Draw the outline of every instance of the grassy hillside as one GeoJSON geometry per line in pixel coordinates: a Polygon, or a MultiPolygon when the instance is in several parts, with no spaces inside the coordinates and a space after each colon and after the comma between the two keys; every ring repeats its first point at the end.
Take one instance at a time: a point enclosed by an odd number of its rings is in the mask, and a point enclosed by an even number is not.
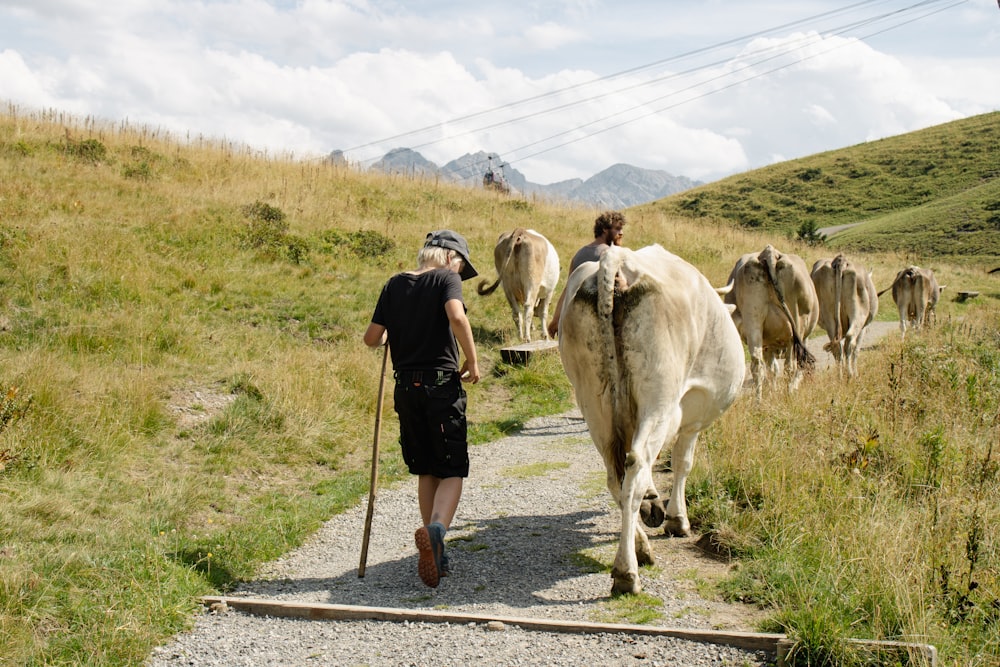
{"type": "Polygon", "coordinates": [[[828,247],[853,251],[897,251],[919,256],[974,256],[990,262],[1000,256],[1000,112],[994,112],[914,132],[769,166],[695,188],[647,206],[665,214],[718,221],[748,229],[760,229],[792,237],[806,224],[816,229],[864,222],[856,229],[831,237],[828,247]]]}
{"type": "MultiPolygon", "coordinates": [[[[180,142],[157,131],[8,107],[0,118],[0,493],[0,664],[139,664],[151,648],[191,623],[199,595],[224,589],[303,541],[327,517],[357,502],[366,489],[381,357],[360,342],[380,287],[391,273],[411,267],[426,231],[449,226],[466,235],[482,277],[493,281],[492,248],[499,233],[523,225],[546,233],[565,262],[590,237],[595,211],[551,206],[436,183],[358,173],[207,140],[180,142]]],[[[967,303],[941,302],[939,330],[873,351],[860,381],[830,389],[817,381],[799,396],[778,395],[767,407],[741,401],[706,437],[689,489],[701,529],[715,531],[746,564],[728,594],[772,609],[774,626],[797,638],[814,665],[846,636],[933,641],[954,664],[973,654],[1000,655],[995,607],[1000,596],[997,511],[996,421],[1000,395],[996,281],[974,264],[934,259],[941,282],[983,292],[967,303]],[[919,541],[891,540],[879,555],[868,536],[874,516],[919,541]],[[817,527],[825,524],[843,532],[832,542],[817,527]]],[[[527,367],[504,366],[498,349],[513,339],[514,326],[503,296],[478,297],[467,282],[466,297],[486,377],[468,390],[473,440],[490,441],[532,416],[564,411],[574,399],[556,355],[543,355],[527,367]]],[[[627,211],[626,245],[663,244],[721,285],[738,255],[770,242],[812,261],[829,250],[786,240],[783,233],[668,215],[657,205],[627,211]]],[[[387,404],[380,471],[386,479],[403,477],[391,407],[387,404]]],[[[859,254],[882,288],[910,257],[905,252],[859,254]]]]}

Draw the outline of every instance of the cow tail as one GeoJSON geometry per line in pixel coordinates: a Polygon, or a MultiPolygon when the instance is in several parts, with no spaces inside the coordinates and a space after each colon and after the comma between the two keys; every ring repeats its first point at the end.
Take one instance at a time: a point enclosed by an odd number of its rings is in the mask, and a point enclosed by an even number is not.
{"type": "Polygon", "coordinates": [[[847,260],[839,253],[834,259],[831,265],[834,273],[835,307],[835,326],[834,337],[831,342],[835,343],[841,340],[843,333],[841,325],[841,310],[842,306],[841,302],[843,290],[842,282],[843,278],[843,263],[847,260]]]}
{"type": "Polygon", "coordinates": [[[512,241],[506,257],[503,264],[500,268],[498,278],[491,286],[487,287],[488,280],[482,280],[477,287],[477,294],[485,296],[491,295],[496,290],[500,283],[507,267],[514,253],[516,246],[521,243],[521,236],[526,231],[522,228],[517,228],[512,233],[511,237],[512,241]]]}
{"type": "Polygon", "coordinates": [[[793,349],[798,365],[803,368],[812,368],[815,364],[815,359],[802,340],[798,332],[795,320],[787,306],[785,298],[777,280],[776,251],[768,245],[759,257],[766,266],[768,278],[775,293],[782,311],[786,317],[792,330],[793,340],[793,349]]]}
{"type": "MultiPolygon", "coordinates": [[[[621,253],[609,249],[600,258],[597,279],[597,310],[601,340],[601,348],[606,358],[612,413],[616,415],[627,414],[628,383],[623,380],[615,322],[615,294],[616,276],[620,269],[623,261],[621,253]]],[[[615,419],[613,441],[615,469],[618,479],[623,480],[625,472],[625,457],[631,446],[626,440],[621,420],[615,419]]]]}
{"type": "Polygon", "coordinates": [[[480,282],[477,288],[477,293],[483,296],[487,296],[491,294],[496,290],[500,283],[500,278],[498,278],[493,284],[487,287],[489,281],[485,279],[480,282]]]}

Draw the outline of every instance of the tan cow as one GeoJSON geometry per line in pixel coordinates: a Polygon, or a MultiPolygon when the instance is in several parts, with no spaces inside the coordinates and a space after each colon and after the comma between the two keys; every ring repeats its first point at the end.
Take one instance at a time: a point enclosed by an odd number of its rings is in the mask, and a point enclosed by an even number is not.
{"type": "Polygon", "coordinates": [[[660,499],[652,479],[652,468],[663,446],[670,446],[674,482],[666,512],[666,532],[683,535],[691,533],[685,501],[685,483],[692,466],[697,436],[727,409],[739,393],[745,374],[744,349],[728,311],[705,277],[691,265],[656,244],[635,251],[617,246],[610,247],[597,262],[584,262],[569,276],[558,333],[561,359],[594,442],[605,463],[607,487],[621,510],[622,521],[619,546],[612,571],[614,593],[639,593],[638,565],[654,562],[647,535],[638,521],[644,501],[660,499]]]}
{"type": "Polygon", "coordinates": [[[876,317],[879,303],[871,272],[855,265],[841,253],[835,257],[817,260],[812,267],[811,276],[817,294],[819,306],[819,324],[827,333],[829,342],[823,347],[834,356],[840,373],[846,369],[848,377],[857,377],[857,356],[865,328],[876,317]]]}
{"type": "Polygon", "coordinates": [[[896,304],[899,312],[901,336],[905,338],[906,329],[909,325],[916,330],[925,324],[931,323],[943,287],[938,285],[933,270],[910,266],[898,272],[891,286],[893,300],[896,304]]]}
{"type": "Polygon", "coordinates": [[[490,295],[501,284],[512,311],[513,318],[521,341],[530,341],[533,315],[540,317],[542,336],[547,340],[548,309],[557,284],[560,269],[558,254],[550,242],[542,235],[531,229],[518,228],[512,231],[501,234],[494,249],[495,264],[498,276],[497,281],[487,287],[488,280],[481,281],[476,291],[481,295],[490,295]]]}
{"type": "Polygon", "coordinates": [[[776,375],[778,370],[778,359],[784,359],[785,373],[789,380],[789,390],[795,390],[801,381],[804,370],[812,367],[816,360],[803,343],[813,330],[818,320],[819,306],[816,291],[804,261],[798,255],[781,253],[768,244],[759,254],[747,253],[738,260],[729,277],[733,289],[723,297],[726,303],[736,306],[732,318],[749,352],[752,377],[757,397],[762,398],[763,387],[768,371],[776,375]]]}

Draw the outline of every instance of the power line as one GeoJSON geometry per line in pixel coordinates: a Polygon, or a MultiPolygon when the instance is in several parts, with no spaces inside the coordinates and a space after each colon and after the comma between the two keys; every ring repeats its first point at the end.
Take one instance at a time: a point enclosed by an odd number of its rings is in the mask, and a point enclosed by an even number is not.
{"type": "MultiPolygon", "coordinates": [[[[510,109],[647,70],[784,30],[842,14],[848,11],[871,5],[883,4],[888,0],[869,0],[721,42],[716,44],[549,92],[445,121],[450,125],[510,109]]],[[[789,48],[789,43],[742,54],[745,58],[763,57],[732,71],[701,81],[622,110],[512,149],[508,155],[545,143],[646,107],[652,103],[676,96],[767,62],[802,50],[824,39],[823,35],[812,35],[794,41],[800,45],[789,48]]],[[[730,62],[731,57],[670,74],[532,112],[423,142],[409,147],[416,149],[534,118],[630,91],[691,75],[730,62]]],[[[663,112],[795,65],[843,46],[841,45],[779,66],[707,92],[680,101],[529,154],[506,160],[506,164],[523,161],[663,112]]],[[[936,5],[949,0],[922,0],[911,5],[827,29],[826,35],[838,35],[936,5]]],[[[859,37],[862,41],[920,20],[968,1],[959,0],[945,6],[859,37]]],[[[349,152],[422,133],[440,127],[440,123],[354,147],[344,152],[349,152]]],[[[376,157],[359,162],[374,162],[376,157]]]]}
{"type": "Polygon", "coordinates": [[[436,129],[441,125],[459,123],[523,105],[603,82],[612,80],[705,53],[737,44],[778,31],[796,27],[816,20],[843,13],[867,5],[884,3],[891,0],[865,0],[845,7],[825,12],[720,42],[710,46],[692,50],[681,54],[624,70],[569,86],[483,110],[456,117],[437,123],[344,149],[344,153],[390,142],[436,129]]]}
{"type": "MultiPolygon", "coordinates": [[[[523,161],[551,151],[624,126],[630,123],[659,114],[682,105],[717,93],[774,73],[844,47],[847,44],[841,44],[825,50],[753,75],[718,88],[652,111],[622,122],[592,132],[585,135],[527,155],[507,160],[508,163],[523,161]]],[[[515,153],[519,151],[574,132],[584,128],[646,106],[651,102],[655,102],[698,87],[703,84],[728,77],[730,72],[643,103],[590,122],[537,141],[512,149],[509,153],[515,153]]],[[[858,38],[861,41],[898,28],[951,8],[967,0],[959,0],[947,6],[909,20],[901,22],[858,38]]],[[[747,70],[767,61],[799,49],[799,48],[740,67],[735,72],[747,70]]],[[[931,4],[934,2],[924,2],[919,4],[931,4]]]]}

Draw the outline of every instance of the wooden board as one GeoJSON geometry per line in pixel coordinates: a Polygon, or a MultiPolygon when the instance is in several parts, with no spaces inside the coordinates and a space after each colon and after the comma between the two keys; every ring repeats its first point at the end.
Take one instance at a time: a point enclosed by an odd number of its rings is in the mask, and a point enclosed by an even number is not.
{"type": "MultiPolygon", "coordinates": [[[[673,637],[686,640],[768,652],[777,656],[779,667],[787,666],[794,643],[784,634],[680,628],[656,626],[542,619],[442,611],[435,609],[404,609],[287,601],[238,597],[206,596],[201,599],[202,605],[217,609],[221,607],[262,616],[303,618],[313,620],[375,620],[393,622],[426,622],[468,624],[502,623],[527,630],[584,634],[591,633],[606,633],[673,637]]],[[[937,667],[937,651],[934,645],[904,642],[849,639],[849,642],[865,647],[874,652],[901,658],[905,656],[916,659],[921,667],[937,667]]]]}
{"type": "Polygon", "coordinates": [[[700,642],[738,647],[748,650],[760,650],[776,653],[779,641],[787,638],[781,634],[675,628],[644,625],[619,624],[512,617],[443,611],[434,609],[404,609],[301,602],[235,597],[206,596],[202,598],[202,603],[210,607],[224,602],[228,608],[257,615],[302,618],[316,620],[375,620],[399,622],[428,622],[462,624],[498,622],[528,630],[574,633],[609,633],[672,637],[700,642]]]}
{"type": "Polygon", "coordinates": [[[534,354],[544,353],[558,349],[558,343],[554,340],[542,340],[523,343],[509,347],[501,348],[501,358],[506,363],[514,365],[519,365],[526,364],[534,354]]]}

